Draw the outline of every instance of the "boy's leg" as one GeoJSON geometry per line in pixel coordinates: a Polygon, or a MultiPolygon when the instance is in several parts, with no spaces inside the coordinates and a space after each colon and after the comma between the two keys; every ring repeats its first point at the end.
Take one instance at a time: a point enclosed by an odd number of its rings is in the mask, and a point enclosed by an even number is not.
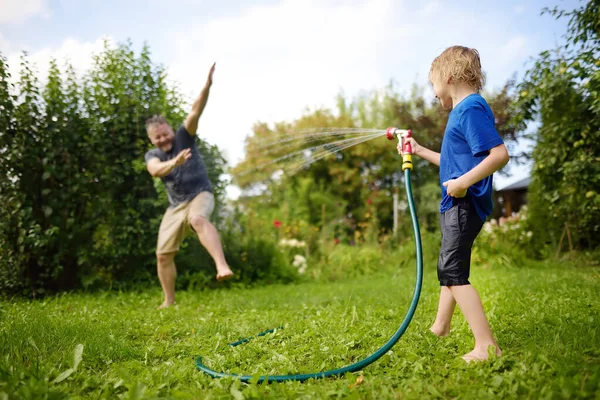
{"type": "Polygon", "coordinates": [[[475,349],[462,357],[465,361],[482,360],[488,359],[488,347],[491,346],[495,347],[495,352],[497,356],[501,356],[501,350],[494,339],[479,296],[474,287],[470,285],[465,285],[461,286],[455,286],[449,287],[452,293],[471,329],[475,338],[475,349]]]}
{"type": "Polygon", "coordinates": [[[445,267],[448,257],[447,258],[448,249],[454,246],[451,240],[455,237],[447,232],[447,214],[445,213],[440,215],[440,229],[442,237],[441,249],[437,267],[438,275],[441,285],[440,296],[437,314],[434,322],[430,329],[436,336],[448,336],[450,329],[450,324],[456,303],[449,288],[444,283],[446,279],[445,272],[445,267]]]}
{"type": "Polygon", "coordinates": [[[209,219],[214,207],[214,198],[211,192],[202,192],[192,200],[189,213],[189,223],[198,236],[199,240],[209,253],[215,262],[217,271],[216,279],[220,281],[229,279],[233,277],[233,273],[230,269],[225,258],[219,234],[214,226],[209,219]]]}
{"type": "Polygon", "coordinates": [[[442,215],[441,221],[442,235],[442,243],[438,268],[438,276],[441,286],[447,286],[455,300],[458,304],[474,334],[476,343],[474,350],[463,357],[467,361],[488,359],[487,349],[490,345],[495,346],[497,355],[502,354],[493,337],[488,322],[483,311],[482,303],[476,290],[469,283],[471,251],[472,246],[483,225],[483,221],[478,215],[470,199],[466,198],[453,199],[454,205],[442,215]]]}
{"type": "Polygon", "coordinates": [[[446,336],[449,334],[451,321],[455,308],[456,302],[451,291],[448,287],[442,286],[440,292],[440,296],[438,309],[436,319],[429,331],[433,332],[437,336],[446,336]]]}

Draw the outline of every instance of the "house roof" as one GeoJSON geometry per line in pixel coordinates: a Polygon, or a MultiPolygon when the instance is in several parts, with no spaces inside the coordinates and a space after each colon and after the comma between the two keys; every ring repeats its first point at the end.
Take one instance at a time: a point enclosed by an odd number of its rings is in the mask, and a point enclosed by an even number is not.
{"type": "Polygon", "coordinates": [[[504,187],[498,189],[495,191],[500,192],[514,190],[524,189],[528,187],[531,181],[531,177],[528,176],[518,181],[504,187]]]}

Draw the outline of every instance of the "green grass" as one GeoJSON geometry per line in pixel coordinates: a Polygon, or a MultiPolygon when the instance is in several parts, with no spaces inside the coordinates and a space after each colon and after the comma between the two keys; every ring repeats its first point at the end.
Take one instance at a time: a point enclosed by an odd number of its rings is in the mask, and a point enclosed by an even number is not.
{"type": "Polygon", "coordinates": [[[397,398],[521,398],[544,399],[600,398],[600,268],[568,264],[546,264],[530,262],[527,266],[474,268],[471,281],[480,292],[493,330],[505,354],[500,358],[484,363],[466,365],[459,357],[472,349],[473,339],[463,316],[457,311],[450,336],[441,340],[426,332],[435,315],[439,292],[434,269],[427,267],[421,300],[411,326],[392,351],[361,372],[334,379],[264,385],[245,384],[229,379],[213,379],[195,370],[194,359],[201,354],[213,369],[250,374],[280,374],[314,372],[340,367],[364,358],[384,343],[398,327],[408,307],[414,284],[414,270],[404,266],[393,275],[382,273],[351,280],[332,282],[314,282],[247,289],[228,289],[198,292],[178,292],[178,307],[157,312],[160,300],[159,286],[144,292],[85,294],[68,294],[36,301],[4,300],[0,304],[0,398],[276,398],[357,398],[374,399],[397,398]],[[232,349],[225,344],[283,324],[284,329],[232,349]],[[80,364],[73,360],[76,345],[84,345],[80,364]],[[358,376],[362,375],[362,383],[356,385],[358,376]]]}

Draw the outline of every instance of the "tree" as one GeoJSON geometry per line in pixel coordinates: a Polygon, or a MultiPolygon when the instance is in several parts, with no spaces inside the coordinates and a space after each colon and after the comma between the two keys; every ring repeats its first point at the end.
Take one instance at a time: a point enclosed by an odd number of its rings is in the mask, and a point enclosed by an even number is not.
{"type": "Polygon", "coordinates": [[[539,122],[540,126],[531,136],[536,142],[532,155],[534,161],[530,191],[530,205],[532,221],[537,225],[540,243],[550,242],[556,245],[569,241],[571,248],[593,248],[600,244],[600,31],[600,1],[592,0],[574,10],[544,9],[543,13],[548,13],[558,18],[569,18],[565,44],[554,50],[548,50],[541,53],[518,87],[519,97],[516,104],[515,123],[523,130],[530,122],[539,122]]]}
{"type": "MultiPolygon", "coordinates": [[[[382,90],[363,93],[351,101],[339,95],[336,114],[329,110],[315,110],[290,123],[278,123],[272,128],[260,122],[254,126],[254,134],[246,139],[246,158],[231,171],[235,181],[246,192],[241,201],[246,207],[271,219],[279,209],[280,218],[291,215],[323,230],[327,224],[342,221],[349,233],[357,229],[363,238],[367,230],[375,228],[376,236],[391,231],[393,224],[392,194],[397,190],[401,200],[405,201],[400,157],[396,151],[396,141],[390,142],[383,136],[383,130],[390,126],[412,129],[419,142],[436,151],[440,149],[448,114],[436,101],[425,101],[422,89],[415,86],[409,96],[401,96],[391,84],[382,90]],[[323,148],[314,148],[344,137],[343,136],[325,137],[306,136],[307,129],[321,131],[325,128],[379,129],[381,136],[318,161],[292,175],[285,174],[301,163],[297,161],[308,156],[305,152],[299,152],[299,158],[285,158],[290,154],[309,147],[312,158],[323,148]],[[318,191],[322,196],[301,196],[307,186],[304,179],[314,183],[312,191],[318,191]],[[320,217],[322,206],[327,210],[325,221],[320,217]],[[268,143],[280,143],[269,148],[268,143]],[[297,210],[306,210],[301,215],[297,210]],[[276,172],[283,169],[283,175],[276,172]]],[[[414,157],[413,187],[420,214],[426,228],[436,230],[439,223],[439,169],[424,160],[414,157]]],[[[512,80],[500,91],[487,96],[498,120],[497,128],[506,140],[513,140],[517,134],[516,127],[510,125],[506,107],[512,100],[512,80]]]]}

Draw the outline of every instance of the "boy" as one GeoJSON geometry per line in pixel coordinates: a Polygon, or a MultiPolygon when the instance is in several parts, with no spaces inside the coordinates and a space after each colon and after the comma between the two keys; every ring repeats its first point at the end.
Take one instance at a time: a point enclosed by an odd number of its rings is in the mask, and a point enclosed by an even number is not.
{"type": "MultiPolygon", "coordinates": [[[[433,61],[429,75],[435,96],[440,100],[442,107],[451,108],[440,154],[419,145],[414,139],[410,139],[414,153],[440,167],[440,180],[442,195],[440,207],[440,223],[442,235],[441,249],[437,269],[441,288],[439,304],[436,320],[430,329],[437,336],[449,335],[451,319],[457,302],[475,337],[475,349],[462,357],[466,362],[488,359],[488,347],[492,345],[497,356],[501,356],[501,351],[492,334],[478,293],[469,283],[471,247],[493,207],[492,194],[492,175],[508,163],[509,157],[506,147],[496,130],[494,116],[488,104],[479,93],[485,81],[477,50],[459,46],[454,46],[447,49],[433,61]]],[[[400,144],[397,152],[403,152],[400,144]]]]}

